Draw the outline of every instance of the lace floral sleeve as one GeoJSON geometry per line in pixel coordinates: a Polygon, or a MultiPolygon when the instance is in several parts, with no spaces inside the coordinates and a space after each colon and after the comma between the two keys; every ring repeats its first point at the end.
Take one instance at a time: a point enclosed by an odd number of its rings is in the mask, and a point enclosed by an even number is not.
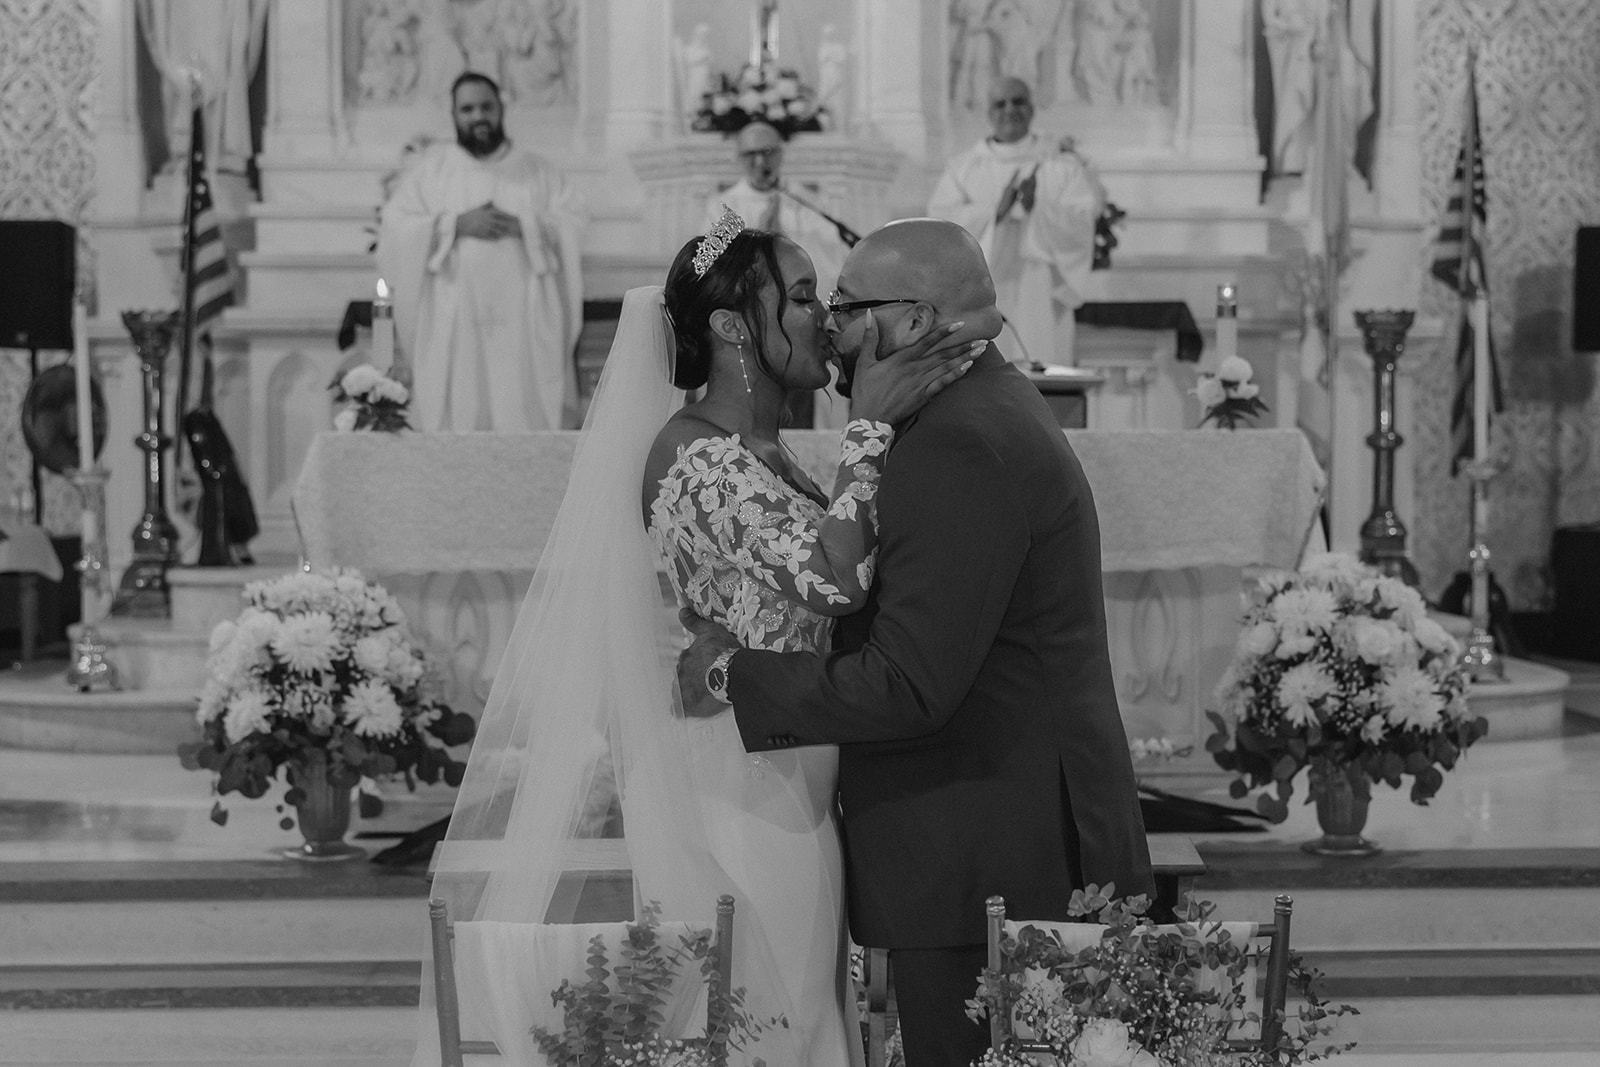
{"type": "Polygon", "coordinates": [[[695,602],[718,597],[704,586],[716,570],[708,565],[713,556],[732,563],[741,574],[822,615],[841,615],[858,609],[864,602],[875,571],[877,540],[877,491],[893,431],[888,424],[853,419],[845,428],[833,498],[820,514],[815,502],[792,489],[750,452],[736,437],[703,439],[681,451],[652,506],[652,533],[676,575],[677,583],[695,602]]]}

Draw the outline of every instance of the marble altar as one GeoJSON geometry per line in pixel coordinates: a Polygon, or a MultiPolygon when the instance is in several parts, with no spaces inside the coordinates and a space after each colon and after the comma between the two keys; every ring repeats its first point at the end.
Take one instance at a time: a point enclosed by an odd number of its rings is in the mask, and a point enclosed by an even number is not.
{"type": "MultiPolygon", "coordinates": [[[[1149,432],[1100,432],[1066,431],[1096,493],[1101,526],[1108,622],[1118,693],[1130,737],[1165,737],[1196,748],[1190,759],[1152,770],[1154,774],[1212,770],[1202,748],[1207,725],[1203,711],[1230,657],[1238,630],[1242,571],[1257,567],[1292,567],[1300,560],[1320,504],[1325,480],[1303,436],[1294,430],[1149,432]]],[[[557,431],[522,435],[319,434],[312,441],[292,497],[307,563],[355,566],[400,597],[418,639],[443,668],[451,700],[465,711],[480,709],[560,502],[577,433],[557,431]]],[[[785,436],[798,459],[826,487],[836,466],[837,433],[793,430],[785,436]]]]}

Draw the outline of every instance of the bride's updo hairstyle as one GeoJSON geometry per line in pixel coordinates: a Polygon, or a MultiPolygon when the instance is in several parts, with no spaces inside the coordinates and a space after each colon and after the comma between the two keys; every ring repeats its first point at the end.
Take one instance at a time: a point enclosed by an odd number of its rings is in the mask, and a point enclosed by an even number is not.
{"type": "Polygon", "coordinates": [[[779,332],[788,300],[776,258],[778,235],[765,231],[744,229],[735,234],[702,275],[696,274],[695,259],[704,237],[691,238],[676,255],[664,285],[664,300],[674,328],[676,347],[672,381],[675,387],[688,390],[705,386],[709,376],[714,342],[709,320],[715,310],[727,309],[743,316],[752,328],[751,347],[757,367],[771,379],[781,380],[768,364],[765,355],[766,314],[761,301],[762,289],[770,280],[776,287],[779,332]]]}

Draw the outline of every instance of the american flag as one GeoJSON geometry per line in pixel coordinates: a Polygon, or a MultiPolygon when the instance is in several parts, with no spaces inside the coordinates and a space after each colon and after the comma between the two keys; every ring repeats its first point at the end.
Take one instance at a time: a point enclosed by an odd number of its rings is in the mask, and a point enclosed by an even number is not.
{"type": "Polygon", "coordinates": [[[186,220],[183,262],[195,336],[203,335],[225,307],[233,303],[234,296],[219,219],[215,209],[207,175],[203,122],[200,109],[196,108],[193,114],[188,179],[189,193],[186,220]]]}
{"type": "MultiPolygon", "coordinates": [[[[1442,214],[1431,274],[1460,295],[1458,342],[1455,361],[1455,386],[1451,406],[1452,476],[1458,473],[1461,464],[1475,456],[1473,421],[1474,369],[1474,331],[1469,307],[1474,299],[1489,300],[1484,252],[1487,224],[1485,178],[1473,57],[1469,56],[1462,145],[1456,160],[1451,193],[1442,214]]],[[[1503,410],[1500,376],[1494,353],[1491,331],[1489,342],[1493,412],[1503,410]]]]}

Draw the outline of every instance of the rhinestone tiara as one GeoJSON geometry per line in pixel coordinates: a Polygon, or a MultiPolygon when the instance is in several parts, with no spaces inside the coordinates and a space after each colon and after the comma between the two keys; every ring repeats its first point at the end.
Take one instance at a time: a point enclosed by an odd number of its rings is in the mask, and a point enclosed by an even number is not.
{"type": "Polygon", "coordinates": [[[729,246],[734,238],[746,228],[741,217],[727,205],[722,204],[723,212],[713,227],[700,241],[693,258],[693,269],[697,278],[703,278],[715,261],[729,246]]]}

